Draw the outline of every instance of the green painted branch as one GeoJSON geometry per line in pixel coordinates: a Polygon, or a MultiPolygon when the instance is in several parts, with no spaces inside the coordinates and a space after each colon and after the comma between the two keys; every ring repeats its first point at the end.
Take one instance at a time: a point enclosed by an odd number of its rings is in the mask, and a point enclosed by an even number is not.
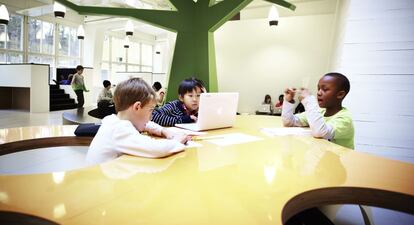
{"type": "MultiPolygon", "coordinates": [[[[209,12],[209,16],[208,20],[209,26],[210,31],[214,31],[224,24],[227,21],[239,12],[253,0],[225,0],[210,7],[209,12]]],[[[264,0],[285,7],[292,10],[296,10],[296,6],[290,3],[283,0],[264,0]]]]}
{"type": "Polygon", "coordinates": [[[142,9],[128,8],[103,7],[87,6],[80,6],[72,3],[67,0],[55,0],[77,12],[83,15],[106,15],[126,17],[133,17],[139,20],[147,22],[158,27],[164,28],[173,31],[177,31],[176,22],[171,22],[178,19],[178,11],[153,10],[142,9]]]}
{"type": "Polygon", "coordinates": [[[296,9],[296,6],[290,3],[283,0],[263,0],[265,1],[279,5],[289,9],[293,11],[296,9]]]}
{"type": "Polygon", "coordinates": [[[189,7],[192,7],[192,5],[196,4],[194,1],[190,0],[169,0],[172,5],[174,5],[175,8],[179,11],[186,9],[189,7]]]}
{"type": "Polygon", "coordinates": [[[208,13],[209,15],[207,19],[208,21],[209,31],[213,32],[219,28],[221,26],[227,21],[235,15],[242,9],[249,4],[252,0],[225,0],[223,1],[218,3],[210,7],[209,6],[208,13]]]}

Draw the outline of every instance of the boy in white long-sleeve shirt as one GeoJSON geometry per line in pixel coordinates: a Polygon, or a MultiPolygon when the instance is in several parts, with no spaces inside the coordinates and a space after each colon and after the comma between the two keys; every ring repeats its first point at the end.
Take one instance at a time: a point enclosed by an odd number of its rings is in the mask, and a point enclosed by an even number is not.
{"type": "Polygon", "coordinates": [[[296,88],[289,88],[285,90],[285,99],[282,110],[282,118],[284,126],[310,126],[313,136],[317,138],[323,138],[345,147],[352,149],[354,149],[354,129],[351,114],[345,107],[342,107],[342,102],[350,89],[350,84],[348,79],[343,75],[339,73],[328,73],[321,78],[318,83],[317,99],[306,89],[302,87],[299,94],[299,99],[305,108],[305,112],[295,115],[293,114],[294,110],[294,97],[296,93],[296,88]]]}
{"type": "Polygon", "coordinates": [[[110,89],[111,89],[111,82],[108,80],[104,80],[103,82],[104,90],[103,88],[98,97],[97,101],[98,103],[102,101],[106,101],[111,104],[113,103],[113,95],[110,89]]]}
{"type": "Polygon", "coordinates": [[[116,158],[122,154],[127,154],[151,158],[155,158],[164,157],[184,150],[184,144],[192,137],[179,133],[174,133],[167,129],[160,126],[153,122],[149,121],[153,110],[156,104],[154,91],[146,82],[139,78],[133,78],[118,84],[114,94],[114,101],[118,115],[111,115],[104,118],[101,125],[89,148],[86,159],[91,163],[99,163],[116,158]],[[148,136],[139,133],[144,131],[153,135],[166,137],[173,140],[159,139],[154,139],[148,136]]]}

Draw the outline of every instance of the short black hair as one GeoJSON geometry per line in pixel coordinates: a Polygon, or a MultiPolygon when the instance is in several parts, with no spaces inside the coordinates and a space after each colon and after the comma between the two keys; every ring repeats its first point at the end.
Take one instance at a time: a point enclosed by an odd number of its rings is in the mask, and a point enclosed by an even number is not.
{"type": "Polygon", "coordinates": [[[155,82],[154,82],[153,86],[152,86],[155,91],[159,91],[162,87],[161,83],[157,81],[155,82]]]}
{"type": "Polygon", "coordinates": [[[79,71],[84,69],[85,68],[81,65],[79,65],[76,67],[76,71],[79,71]]]}
{"type": "Polygon", "coordinates": [[[111,85],[111,82],[108,80],[104,80],[103,83],[103,85],[105,88],[111,85]]]}
{"type": "Polygon", "coordinates": [[[350,83],[347,77],[344,75],[340,73],[335,72],[331,72],[324,75],[324,76],[328,76],[336,78],[338,87],[338,91],[344,90],[346,93],[349,93],[350,89],[350,83]]]}
{"type": "Polygon", "coordinates": [[[200,80],[193,77],[183,80],[180,84],[178,89],[178,93],[180,96],[184,96],[186,93],[191,92],[198,87],[204,92],[203,89],[205,89],[204,83],[200,80]]]}

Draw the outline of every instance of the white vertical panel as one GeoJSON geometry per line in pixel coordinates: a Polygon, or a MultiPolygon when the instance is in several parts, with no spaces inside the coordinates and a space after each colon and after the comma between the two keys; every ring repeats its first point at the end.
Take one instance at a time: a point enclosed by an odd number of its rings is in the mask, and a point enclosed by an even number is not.
{"type": "Polygon", "coordinates": [[[414,162],[414,39],[414,0],[348,0],[348,8],[344,8],[346,16],[342,24],[339,24],[339,31],[343,34],[337,48],[342,50],[335,58],[336,66],[332,69],[346,74],[351,81],[351,90],[344,103],[353,113],[356,131],[356,149],[397,159],[414,162]]]}
{"type": "Polygon", "coordinates": [[[49,89],[49,65],[27,65],[30,69],[31,82],[30,93],[30,112],[49,112],[49,100],[50,96],[49,89]]]}
{"type": "Polygon", "coordinates": [[[3,87],[30,87],[31,85],[31,65],[28,64],[24,65],[12,65],[2,64],[4,65],[0,65],[0,86],[3,87]]]}

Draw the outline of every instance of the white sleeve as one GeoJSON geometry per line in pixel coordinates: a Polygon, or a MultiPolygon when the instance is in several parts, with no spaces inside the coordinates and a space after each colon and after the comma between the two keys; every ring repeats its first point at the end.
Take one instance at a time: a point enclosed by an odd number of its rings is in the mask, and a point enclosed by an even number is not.
{"type": "Polygon", "coordinates": [[[286,127],[297,127],[306,126],[306,125],[301,123],[299,118],[293,114],[294,110],[294,104],[284,100],[282,107],[282,117],[283,125],[286,127]]]}
{"type": "Polygon", "coordinates": [[[184,151],[185,146],[179,142],[174,140],[160,139],[154,139],[148,136],[142,135],[131,125],[129,126],[119,127],[113,132],[114,136],[115,144],[116,151],[128,154],[133,155],[151,158],[155,158],[164,157],[172,154],[176,152],[184,151]]]}
{"type": "Polygon", "coordinates": [[[145,131],[147,132],[154,135],[158,136],[162,136],[162,131],[164,128],[158,124],[154,122],[150,121],[146,124],[145,131]]]}
{"type": "Polygon", "coordinates": [[[323,116],[319,111],[319,106],[315,97],[316,96],[309,96],[302,100],[302,104],[304,105],[306,114],[306,117],[310,127],[311,128],[312,136],[319,138],[323,138],[329,140],[331,140],[334,136],[334,130],[332,126],[326,123],[325,122],[323,116]]]}

